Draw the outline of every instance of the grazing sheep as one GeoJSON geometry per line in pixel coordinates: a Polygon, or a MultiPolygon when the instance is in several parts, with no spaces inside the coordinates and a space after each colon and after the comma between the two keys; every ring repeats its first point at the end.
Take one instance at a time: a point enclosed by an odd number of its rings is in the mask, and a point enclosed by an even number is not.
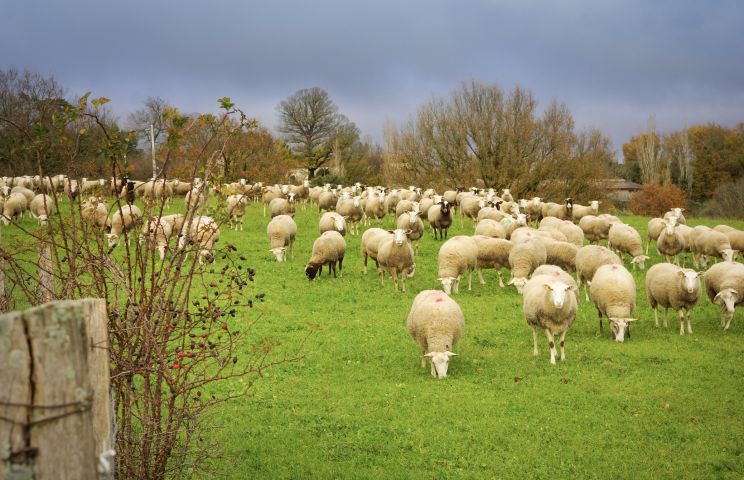
{"type": "Polygon", "coordinates": [[[734,228],[727,225],[721,225],[715,226],[713,230],[726,234],[733,231],[738,231],[738,230],[734,228]]]}
{"type": "Polygon", "coordinates": [[[111,219],[108,217],[109,211],[107,204],[96,197],[90,197],[88,200],[81,203],[81,216],[86,220],[94,227],[105,229],[110,232],[111,228],[111,219]]]}
{"type": "MultiPolygon", "coordinates": [[[[478,217],[477,218],[478,222],[487,219],[491,219],[497,222],[499,222],[505,218],[513,218],[511,214],[503,213],[498,206],[483,207],[478,213],[478,217]]],[[[501,205],[497,201],[497,203],[493,205],[501,205]]]]}
{"type": "Polygon", "coordinates": [[[592,245],[588,245],[583,247],[577,252],[575,261],[578,284],[579,288],[584,283],[586,299],[589,302],[588,286],[591,285],[592,280],[598,268],[604,265],[615,264],[622,264],[622,260],[613,252],[605,247],[592,245]]]}
{"type": "MultiPolygon", "coordinates": [[[[194,243],[198,243],[199,247],[199,264],[203,265],[202,258],[206,256],[209,263],[213,263],[215,259],[212,253],[214,249],[214,245],[219,239],[220,235],[220,231],[217,224],[211,217],[205,216],[195,217],[190,223],[186,223],[184,231],[179,239],[178,244],[179,249],[182,250],[188,245],[194,243]]],[[[188,258],[188,251],[183,259],[188,258]]]]}
{"type": "Polygon", "coordinates": [[[286,186],[282,188],[278,188],[267,186],[262,188],[263,195],[262,196],[263,209],[264,217],[266,217],[266,209],[267,205],[271,206],[270,205],[273,200],[281,198],[281,199],[285,198],[285,195],[289,193],[289,188],[286,186]]]}
{"type": "Polygon", "coordinates": [[[469,281],[468,290],[472,290],[472,273],[477,268],[478,248],[475,242],[471,237],[461,236],[457,236],[446,241],[440,249],[438,257],[439,268],[437,281],[441,282],[447,294],[454,293],[459,293],[459,285],[461,277],[464,273],[469,273],[469,281]]]}
{"type": "Polygon", "coordinates": [[[578,285],[572,276],[558,266],[554,265],[546,264],[540,266],[532,273],[532,279],[539,275],[546,275],[552,277],[561,282],[567,285],[572,285],[577,287],[573,292],[576,299],[577,305],[580,301],[580,294],[578,285]]]}
{"type": "Polygon", "coordinates": [[[576,256],[579,250],[577,246],[571,243],[554,240],[542,241],[542,242],[546,250],[546,263],[552,265],[558,266],[564,270],[570,272],[576,272],[576,256]]]}
{"type": "Polygon", "coordinates": [[[171,227],[169,223],[160,217],[154,217],[144,222],[142,230],[142,235],[140,238],[140,245],[147,243],[148,248],[155,247],[159,253],[161,263],[165,258],[165,250],[172,235],[171,227]]]}
{"type": "Polygon", "coordinates": [[[646,292],[649,303],[655,314],[656,327],[659,328],[658,313],[658,307],[662,306],[664,310],[664,317],[663,326],[667,328],[667,312],[670,307],[677,312],[680,318],[680,335],[684,335],[684,321],[685,317],[682,311],[683,307],[687,313],[687,319],[688,333],[693,333],[691,328],[690,317],[691,310],[695,307],[702,295],[701,283],[699,277],[705,274],[704,272],[698,273],[691,269],[683,269],[669,263],[661,263],[651,267],[646,275],[646,292]]]}
{"type": "Polygon", "coordinates": [[[547,253],[545,247],[540,241],[533,239],[527,239],[514,246],[510,253],[509,260],[511,271],[511,278],[507,285],[515,285],[521,295],[527,282],[527,278],[533,273],[536,268],[547,263],[547,253]]]}
{"type": "Polygon", "coordinates": [[[134,229],[139,228],[142,218],[142,214],[139,208],[133,205],[123,205],[121,209],[113,214],[111,222],[111,233],[105,235],[108,239],[108,246],[112,248],[117,246],[121,235],[126,235],[127,245],[130,245],[130,236],[126,234],[134,229]]]}
{"type": "Polygon", "coordinates": [[[182,233],[183,227],[185,220],[185,216],[182,214],[172,214],[160,217],[170,225],[171,229],[171,236],[177,237],[182,233]]]}
{"type": "Polygon", "coordinates": [[[383,288],[385,273],[389,273],[394,279],[396,290],[398,292],[398,274],[401,274],[402,284],[402,290],[405,294],[405,277],[412,278],[415,271],[414,254],[407,237],[409,232],[401,229],[396,229],[393,233],[392,238],[388,237],[381,239],[379,246],[377,258],[378,266],[378,272],[381,278],[383,288]]]}
{"type": "Polygon", "coordinates": [[[744,265],[736,262],[723,262],[714,265],[704,273],[706,294],[712,303],[721,306],[721,325],[727,331],[733,318],[736,307],[744,305],[744,265]],[[730,315],[728,322],[725,322],[725,315],[727,311],[730,315]]]}
{"type": "Polygon", "coordinates": [[[503,282],[502,271],[503,268],[510,268],[509,259],[510,253],[514,246],[513,242],[503,239],[493,238],[489,236],[475,235],[471,238],[473,238],[478,249],[477,266],[478,264],[478,276],[481,284],[485,284],[482,274],[482,270],[491,268],[495,269],[498,275],[500,287],[505,287],[503,282]]]}
{"type": "Polygon", "coordinates": [[[475,228],[477,220],[480,210],[486,207],[486,199],[481,197],[474,197],[467,197],[462,200],[460,211],[461,217],[461,229],[463,226],[463,222],[465,215],[471,219],[471,227],[475,228]]]}
{"type": "Polygon", "coordinates": [[[543,238],[552,239],[552,237],[547,233],[543,231],[539,231],[534,229],[530,227],[520,227],[512,232],[510,239],[514,244],[519,243],[526,239],[535,239],[539,237],[543,238]]]}
{"type": "Polygon", "coordinates": [[[338,199],[337,191],[333,189],[329,191],[325,191],[321,193],[318,199],[318,213],[319,219],[322,211],[331,212],[335,210],[338,199]]]}
{"type": "Polygon", "coordinates": [[[574,322],[577,310],[577,304],[576,297],[572,294],[566,295],[567,292],[576,290],[577,286],[564,284],[552,276],[542,275],[533,277],[524,287],[523,309],[527,324],[533,328],[534,350],[534,355],[538,355],[538,328],[542,329],[548,338],[551,352],[551,364],[555,365],[556,350],[554,338],[555,334],[560,333],[561,361],[565,360],[565,352],[564,348],[565,334],[574,322]]]}
{"type": "Polygon", "coordinates": [[[296,205],[295,198],[293,193],[286,194],[286,198],[276,198],[270,202],[269,207],[270,217],[273,218],[279,215],[287,215],[291,217],[294,217],[296,213],[296,205]]]}
{"type": "Polygon", "coordinates": [[[447,237],[448,230],[453,221],[453,213],[449,202],[445,200],[440,204],[432,206],[428,212],[428,219],[435,236],[435,241],[437,238],[437,232],[439,232],[439,240],[443,239],[447,237]]]}
{"type": "Polygon", "coordinates": [[[398,219],[397,228],[403,230],[410,231],[407,238],[412,247],[415,241],[415,253],[418,254],[420,238],[422,238],[424,231],[423,221],[419,218],[420,212],[415,211],[411,211],[404,214],[398,219]]]}
{"type": "Polygon", "coordinates": [[[346,249],[346,243],[343,237],[340,233],[333,231],[326,231],[313,243],[312,255],[305,267],[305,271],[306,275],[310,281],[314,280],[322,274],[322,266],[327,265],[329,269],[329,277],[332,269],[335,278],[337,277],[336,272],[336,265],[338,262],[338,277],[342,277],[342,267],[346,249]]]}
{"type": "Polygon", "coordinates": [[[270,242],[271,248],[270,252],[274,254],[278,262],[286,261],[286,252],[288,246],[291,252],[291,258],[294,258],[293,249],[293,245],[295,241],[297,232],[297,226],[291,216],[280,215],[273,218],[267,227],[267,232],[270,242]]]}
{"type": "Polygon", "coordinates": [[[571,220],[575,223],[578,224],[583,217],[590,215],[594,216],[598,215],[599,205],[603,202],[599,201],[591,201],[589,206],[584,206],[577,204],[573,204],[572,216],[571,220]]]}
{"type": "Polygon", "coordinates": [[[673,256],[675,266],[679,266],[679,255],[685,246],[685,240],[682,233],[676,231],[676,217],[670,217],[670,219],[663,221],[664,229],[657,239],[657,253],[664,256],[665,262],[670,263],[670,256],[673,256]]]}
{"type": "Polygon", "coordinates": [[[619,218],[612,216],[595,216],[589,215],[584,217],[580,220],[579,225],[583,232],[585,237],[589,240],[590,244],[596,243],[597,245],[601,245],[601,240],[603,239],[607,240],[609,236],[609,231],[611,227],[610,223],[613,221],[620,223],[619,218]]]}
{"type": "Polygon", "coordinates": [[[26,199],[27,203],[27,205],[30,205],[36,195],[33,191],[27,188],[21,186],[17,186],[17,187],[12,188],[11,193],[18,193],[23,194],[26,199]]]}
{"type": "Polygon", "coordinates": [[[561,224],[564,220],[562,220],[556,217],[552,216],[546,216],[541,219],[540,222],[539,226],[542,227],[552,227],[554,228],[561,224]]]}
{"type": "Polygon", "coordinates": [[[651,258],[643,254],[642,240],[640,234],[632,227],[626,224],[615,222],[611,222],[611,227],[608,234],[608,247],[619,253],[619,256],[624,263],[625,254],[630,254],[632,258],[631,262],[634,270],[637,266],[641,269],[645,269],[645,261],[651,258]]]}
{"type": "Polygon", "coordinates": [[[327,231],[335,231],[339,233],[344,237],[346,233],[346,217],[344,217],[335,212],[325,212],[319,222],[319,227],[320,235],[327,231]]]}
{"type": "Polygon", "coordinates": [[[569,221],[563,221],[555,227],[566,236],[568,242],[573,244],[580,248],[584,247],[584,235],[583,231],[580,227],[573,223],[569,221]]]}
{"type": "Polygon", "coordinates": [[[364,274],[367,275],[367,260],[369,256],[377,263],[377,254],[380,240],[385,236],[392,234],[388,231],[380,228],[370,228],[363,233],[360,247],[364,265],[364,274]],[[378,236],[380,234],[380,238],[374,241],[375,245],[371,255],[368,249],[369,245],[374,237],[378,236]]]}
{"type": "Polygon", "coordinates": [[[364,215],[364,209],[362,206],[362,200],[360,196],[356,196],[352,198],[341,203],[341,204],[337,209],[338,214],[346,218],[346,219],[350,225],[350,233],[353,234],[359,235],[359,225],[364,215]],[[356,227],[356,233],[354,232],[356,227]]]}
{"type": "Polygon", "coordinates": [[[490,219],[484,219],[479,222],[475,229],[474,235],[482,235],[494,238],[504,239],[506,238],[506,234],[504,226],[500,223],[494,220],[490,219]]]}
{"type": "MultiPolygon", "coordinates": [[[[732,249],[736,251],[741,255],[744,255],[744,231],[736,230],[735,229],[724,233],[728,238],[732,249]]],[[[736,257],[734,255],[733,261],[736,257]]]]}
{"type": "Polygon", "coordinates": [[[238,231],[238,223],[240,227],[240,231],[243,231],[243,220],[247,210],[247,197],[242,193],[238,195],[230,195],[226,200],[226,209],[230,222],[230,228],[232,231],[233,225],[233,220],[235,223],[235,231],[238,231]]]}
{"type": "Polygon", "coordinates": [[[6,227],[14,217],[19,216],[23,219],[23,214],[27,209],[28,203],[26,197],[21,193],[13,193],[7,197],[3,206],[3,222],[6,227]]]}
{"type": "Polygon", "coordinates": [[[461,337],[464,327],[464,316],[460,306],[444,292],[436,290],[426,290],[419,293],[414,300],[411,311],[407,320],[407,329],[414,341],[420,348],[423,368],[427,357],[430,361],[432,377],[446,378],[447,374],[449,358],[457,355],[451,351],[461,337]]]}
{"type": "Polygon", "coordinates": [[[81,183],[80,188],[80,192],[82,195],[99,194],[103,194],[105,187],[105,179],[93,180],[88,180],[84,179],[81,183]]]}
{"type": "Polygon", "coordinates": [[[738,252],[732,249],[728,238],[725,234],[713,230],[705,226],[695,226],[690,234],[690,247],[693,254],[693,263],[695,268],[706,268],[708,260],[711,256],[727,262],[733,261],[738,252]]]}
{"type": "Polygon", "coordinates": [[[36,218],[40,225],[46,225],[48,220],[55,211],[54,200],[49,196],[45,194],[39,194],[31,201],[29,209],[33,217],[36,218]]]}
{"type": "Polygon", "coordinates": [[[592,289],[591,298],[597,309],[599,316],[600,333],[602,329],[602,315],[607,316],[611,329],[611,339],[623,343],[626,328],[630,339],[630,330],[629,323],[638,319],[630,318],[636,307],[636,286],[633,277],[626,268],[617,264],[599,266],[592,281],[592,289]]]}

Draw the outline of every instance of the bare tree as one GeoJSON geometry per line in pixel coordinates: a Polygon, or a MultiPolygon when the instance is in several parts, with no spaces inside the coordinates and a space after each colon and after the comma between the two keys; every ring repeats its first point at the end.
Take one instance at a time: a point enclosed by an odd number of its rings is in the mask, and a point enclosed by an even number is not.
{"type": "Polygon", "coordinates": [[[154,135],[154,143],[157,143],[161,136],[168,128],[163,119],[162,113],[164,109],[170,106],[167,100],[157,97],[148,97],[143,103],[144,107],[135,111],[130,113],[127,117],[127,124],[129,129],[136,130],[143,140],[152,145],[153,141],[151,138],[150,125],[153,125],[154,135]]]}
{"type": "Polygon", "coordinates": [[[656,119],[655,114],[649,117],[646,134],[643,133],[642,127],[639,127],[639,134],[637,138],[638,144],[638,159],[641,172],[642,183],[647,184],[658,180],[661,163],[659,151],[658,137],[656,131],[656,119]]]}
{"type": "MultiPolygon", "coordinates": [[[[335,140],[340,130],[354,130],[358,139],[358,129],[351,123],[347,117],[338,113],[338,107],[331,99],[328,93],[317,86],[310,89],[303,89],[279,103],[276,109],[279,121],[278,129],[286,143],[290,145],[310,173],[309,178],[313,178],[316,170],[330,161],[333,155],[335,140]]],[[[340,137],[338,142],[343,143],[344,139],[340,137]]]]}

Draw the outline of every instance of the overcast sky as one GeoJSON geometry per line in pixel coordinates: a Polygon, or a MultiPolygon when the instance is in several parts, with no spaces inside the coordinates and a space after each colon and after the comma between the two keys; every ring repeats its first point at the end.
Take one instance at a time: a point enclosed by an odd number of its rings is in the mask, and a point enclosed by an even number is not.
{"type": "Polygon", "coordinates": [[[270,128],[276,127],[276,104],[301,89],[321,86],[360,129],[380,141],[384,119],[403,121],[432,94],[444,97],[465,78],[499,83],[508,92],[516,83],[532,89],[543,107],[553,98],[568,105],[578,126],[595,126],[611,137],[617,150],[655,113],[659,131],[677,130],[691,124],[712,122],[731,127],[744,118],[744,1],[732,1],[491,1],[379,0],[372,2],[315,0],[307,2],[226,0],[202,1],[69,1],[0,0],[0,69],[14,66],[53,75],[73,95],[88,92],[111,99],[113,112],[123,119],[148,96],[161,96],[183,112],[217,112],[217,99],[226,96],[270,128]]]}

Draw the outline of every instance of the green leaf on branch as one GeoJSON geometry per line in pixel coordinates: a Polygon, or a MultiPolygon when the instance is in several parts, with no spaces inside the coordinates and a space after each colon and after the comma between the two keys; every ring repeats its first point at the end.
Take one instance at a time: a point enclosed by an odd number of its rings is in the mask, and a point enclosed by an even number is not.
{"type": "Polygon", "coordinates": [[[222,109],[229,110],[234,107],[235,104],[231,102],[229,97],[225,97],[217,101],[220,103],[222,109]]]}

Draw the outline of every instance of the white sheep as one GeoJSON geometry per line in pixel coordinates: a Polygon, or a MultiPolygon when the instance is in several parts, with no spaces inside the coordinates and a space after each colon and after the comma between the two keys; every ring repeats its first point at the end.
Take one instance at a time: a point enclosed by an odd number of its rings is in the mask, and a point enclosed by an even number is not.
{"type": "Polygon", "coordinates": [[[198,215],[200,209],[206,206],[207,200],[207,193],[200,187],[194,187],[186,194],[185,199],[185,203],[187,211],[196,211],[198,215]]]}
{"type": "Polygon", "coordinates": [[[430,360],[432,376],[442,378],[447,377],[448,365],[450,357],[458,355],[451,351],[461,338],[464,328],[464,315],[459,305],[444,292],[436,290],[425,290],[418,294],[414,300],[411,311],[407,319],[407,329],[414,341],[420,348],[422,360],[422,367],[426,366],[426,358],[430,360]]]}
{"type": "Polygon", "coordinates": [[[527,239],[514,246],[510,253],[509,260],[511,271],[511,278],[506,285],[515,285],[519,293],[522,294],[528,278],[534,271],[539,266],[547,263],[547,253],[545,247],[540,241],[533,239],[527,239]]]}
{"type": "Polygon", "coordinates": [[[612,251],[602,246],[588,245],[583,247],[577,252],[575,261],[578,284],[579,288],[584,283],[586,300],[589,301],[588,287],[591,283],[594,275],[600,266],[612,264],[622,264],[622,260],[612,251]]]}
{"type": "Polygon", "coordinates": [[[369,256],[377,263],[377,256],[379,243],[384,236],[392,235],[389,231],[378,228],[370,228],[363,233],[360,247],[364,265],[364,274],[367,275],[367,260],[369,256]],[[378,236],[379,234],[380,238],[374,238],[378,236]]]}
{"type": "MultiPolygon", "coordinates": [[[[553,226],[544,226],[541,224],[537,231],[540,232],[544,232],[550,235],[554,239],[563,242],[567,242],[568,240],[565,234],[564,234],[557,228],[553,226]]],[[[561,221],[556,225],[560,225],[561,221]]]]}
{"type": "Polygon", "coordinates": [[[578,248],[582,248],[584,245],[584,234],[582,229],[577,225],[569,221],[563,221],[555,227],[566,236],[568,242],[572,243],[578,247],[578,248]]]}
{"type": "Polygon", "coordinates": [[[540,228],[545,227],[551,227],[555,228],[556,227],[564,221],[556,217],[552,216],[546,216],[541,219],[539,224],[540,228]]]}
{"type": "Polygon", "coordinates": [[[735,229],[728,232],[724,233],[728,238],[732,249],[738,252],[739,255],[744,255],[744,231],[736,230],[735,229]]]}
{"type": "Polygon", "coordinates": [[[295,241],[297,232],[297,226],[291,216],[281,215],[273,218],[267,227],[267,233],[270,241],[271,249],[269,252],[273,253],[279,262],[286,261],[286,252],[288,246],[291,252],[291,258],[294,258],[293,249],[293,245],[295,241]]]}
{"type": "Polygon", "coordinates": [[[289,186],[288,193],[291,193],[295,195],[296,200],[299,200],[302,206],[302,210],[307,210],[307,202],[309,197],[310,189],[310,184],[308,180],[304,180],[302,186],[289,186]]]}
{"type": "Polygon", "coordinates": [[[329,277],[332,269],[335,279],[336,277],[336,265],[338,262],[338,277],[342,277],[342,267],[346,249],[346,244],[344,238],[340,233],[333,231],[326,231],[317,238],[313,244],[312,255],[305,267],[305,272],[308,279],[312,281],[322,273],[322,266],[327,265],[329,269],[329,277]]]}
{"type": "Polygon", "coordinates": [[[380,227],[382,219],[385,217],[386,211],[384,203],[385,199],[385,194],[381,192],[370,196],[367,201],[365,208],[365,216],[371,221],[372,217],[376,219],[378,227],[380,227]]]}
{"type": "Polygon", "coordinates": [[[127,245],[129,245],[131,238],[127,233],[141,226],[142,214],[139,208],[133,205],[123,205],[121,209],[114,213],[111,220],[111,232],[105,235],[108,239],[108,246],[112,248],[117,246],[121,235],[126,235],[127,245]]]}
{"type": "Polygon", "coordinates": [[[514,245],[512,242],[504,239],[493,238],[489,236],[479,235],[474,235],[473,238],[478,248],[478,255],[477,260],[479,281],[482,285],[486,283],[482,275],[482,270],[492,268],[496,270],[499,278],[499,283],[501,287],[505,287],[503,282],[502,271],[503,268],[510,268],[509,259],[509,255],[514,245]]]}
{"type": "MultiPolygon", "coordinates": [[[[191,222],[185,221],[184,230],[178,241],[178,246],[180,250],[184,250],[186,246],[192,243],[197,243],[199,246],[199,264],[203,266],[203,257],[207,256],[207,260],[210,264],[214,262],[214,256],[212,252],[214,249],[214,245],[219,239],[220,235],[220,231],[218,226],[214,219],[208,216],[194,217],[191,222]]],[[[188,258],[188,252],[185,253],[184,260],[188,258]]]]}
{"type": "Polygon", "coordinates": [[[728,237],[722,233],[705,226],[695,226],[690,234],[690,247],[693,254],[693,263],[695,268],[706,268],[708,260],[711,256],[727,262],[733,261],[738,252],[732,249],[728,237]]]}
{"type": "Polygon", "coordinates": [[[378,272],[381,278],[383,288],[385,273],[389,273],[394,279],[396,290],[398,292],[398,274],[401,274],[402,288],[402,292],[405,293],[405,277],[412,278],[415,272],[414,253],[408,241],[407,237],[410,231],[400,229],[396,229],[393,233],[392,238],[385,238],[380,241],[377,258],[378,266],[378,272]]]}
{"type": "Polygon", "coordinates": [[[552,277],[561,282],[567,285],[572,285],[577,287],[573,292],[576,299],[577,305],[580,301],[580,296],[579,287],[572,276],[558,266],[554,265],[546,264],[537,268],[532,274],[533,278],[539,275],[546,275],[552,277]]]}
{"type": "Polygon", "coordinates": [[[543,330],[548,339],[551,352],[551,364],[555,365],[556,352],[554,335],[560,333],[561,361],[565,360],[565,352],[564,348],[565,334],[574,322],[577,310],[577,304],[575,295],[566,293],[577,289],[576,285],[568,285],[551,276],[545,275],[533,276],[524,288],[523,310],[526,322],[533,329],[534,349],[534,355],[538,355],[538,328],[543,330]]]}
{"type": "Polygon", "coordinates": [[[405,230],[410,232],[407,236],[409,244],[413,246],[413,242],[415,242],[415,253],[418,254],[419,248],[419,244],[424,232],[424,228],[422,220],[419,218],[420,212],[414,211],[409,211],[399,217],[397,223],[397,229],[405,230]]]}
{"type": "Polygon", "coordinates": [[[338,214],[345,218],[350,225],[350,229],[349,230],[352,235],[359,235],[359,225],[364,215],[364,209],[362,206],[362,199],[359,195],[344,201],[337,207],[338,214]]]}
{"type": "Polygon", "coordinates": [[[481,235],[491,237],[493,238],[506,239],[506,232],[504,226],[500,223],[492,219],[487,218],[480,221],[477,225],[475,229],[474,235],[481,235]]]}
{"type": "Polygon", "coordinates": [[[295,194],[291,193],[287,193],[286,198],[276,198],[271,201],[269,205],[271,219],[279,215],[286,215],[294,217],[296,213],[296,207],[295,194]]]}
{"type": "Polygon", "coordinates": [[[631,317],[636,307],[636,285],[633,277],[624,266],[617,264],[599,266],[592,280],[591,298],[597,309],[599,316],[600,333],[602,329],[602,315],[607,316],[611,329],[611,338],[618,342],[623,342],[626,329],[630,339],[630,322],[638,320],[631,317]]]}
{"type": "Polygon", "coordinates": [[[572,220],[573,198],[567,198],[564,204],[547,203],[542,205],[542,209],[541,213],[543,218],[546,217],[551,216],[559,218],[561,220],[572,220]]]}
{"type": "Polygon", "coordinates": [[[597,245],[600,245],[602,239],[608,240],[609,232],[611,227],[610,222],[621,222],[617,217],[607,215],[594,216],[590,215],[582,218],[579,223],[579,226],[582,230],[586,239],[592,244],[596,242],[597,245]]]}
{"type": "Polygon", "coordinates": [[[144,244],[147,243],[148,248],[155,247],[159,251],[161,263],[165,258],[165,250],[172,235],[171,227],[169,223],[160,217],[154,217],[144,222],[142,230],[142,235],[140,238],[140,244],[144,244]]]}
{"type": "Polygon", "coordinates": [[[584,216],[593,215],[595,216],[598,215],[599,205],[603,202],[599,201],[591,201],[589,206],[584,206],[577,204],[573,205],[572,215],[572,219],[574,223],[579,223],[584,216]]]}
{"type": "Polygon", "coordinates": [[[647,241],[646,250],[645,254],[648,255],[649,251],[650,241],[658,241],[659,236],[665,228],[664,222],[665,220],[661,218],[653,218],[648,222],[647,233],[647,241]]]}
{"type": "Polygon", "coordinates": [[[664,229],[658,237],[656,247],[659,254],[664,256],[665,262],[670,263],[670,256],[673,256],[673,263],[677,266],[679,266],[679,255],[685,247],[685,239],[681,232],[676,231],[676,217],[670,217],[669,219],[663,221],[664,229]]]}
{"type": "Polygon", "coordinates": [[[325,212],[319,222],[319,227],[320,235],[328,231],[335,231],[344,236],[346,235],[346,218],[335,212],[325,212]]]}
{"type": "Polygon", "coordinates": [[[645,269],[645,261],[651,258],[643,254],[642,240],[640,234],[632,226],[618,222],[611,222],[611,227],[608,234],[608,247],[616,251],[624,264],[625,254],[629,254],[632,258],[631,263],[634,270],[637,266],[641,269],[645,269]]]}
{"type": "Polygon", "coordinates": [[[555,265],[569,272],[576,272],[576,256],[579,250],[577,246],[571,243],[559,241],[554,239],[549,239],[543,240],[538,238],[538,240],[542,242],[546,252],[546,264],[555,265]]]}
{"type": "Polygon", "coordinates": [[[667,327],[667,312],[670,307],[677,312],[680,318],[680,335],[684,335],[684,322],[685,316],[681,309],[686,309],[688,333],[692,333],[690,317],[691,311],[701,298],[702,292],[699,276],[705,275],[703,271],[698,273],[691,269],[683,269],[669,263],[660,263],[651,267],[646,275],[646,294],[650,305],[654,310],[656,327],[659,328],[658,313],[658,306],[664,307],[663,327],[667,327]]]}
{"type": "Polygon", "coordinates": [[[40,225],[46,225],[48,220],[53,214],[56,211],[54,201],[51,197],[45,194],[39,194],[31,201],[29,209],[33,217],[36,218],[40,225]]]}
{"type": "Polygon", "coordinates": [[[477,267],[478,249],[476,243],[471,237],[461,236],[457,236],[450,239],[443,244],[439,251],[438,260],[439,268],[437,281],[441,282],[447,294],[454,293],[459,293],[459,285],[462,274],[468,273],[469,279],[468,290],[472,290],[472,273],[477,267]]]}
{"type": "Polygon", "coordinates": [[[20,216],[23,221],[23,214],[27,209],[28,203],[26,197],[21,193],[12,193],[10,196],[6,197],[3,207],[3,222],[6,227],[15,216],[20,216]]]}
{"type": "Polygon", "coordinates": [[[318,217],[320,218],[322,211],[331,212],[335,210],[338,199],[337,191],[333,189],[329,191],[325,191],[321,193],[318,199],[318,217]]]}
{"type": "Polygon", "coordinates": [[[512,217],[507,217],[500,220],[500,224],[504,226],[505,232],[505,239],[510,240],[512,234],[516,229],[524,227],[528,225],[529,215],[520,213],[516,215],[516,218],[512,217]]]}
{"type": "Polygon", "coordinates": [[[463,222],[465,215],[471,219],[471,227],[475,228],[480,210],[486,207],[487,205],[486,199],[482,197],[473,196],[471,197],[467,197],[462,200],[460,211],[461,217],[461,229],[463,226],[463,222]]]}
{"type": "Polygon", "coordinates": [[[532,219],[533,226],[537,226],[538,222],[542,209],[542,203],[540,197],[534,197],[528,202],[524,212],[527,216],[528,214],[528,219],[532,219]]]}
{"type": "Polygon", "coordinates": [[[714,265],[704,273],[706,294],[712,303],[721,306],[721,324],[724,329],[728,329],[733,318],[736,307],[744,305],[744,265],[736,262],[723,262],[714,265]],[[730,315],[728,322],[725,322],[725,315],[727,311],[730,315]]]}
{"type": "Polygon", "coordinates": [[[274,199],[281,198],[285,198],[285,195],[289,193],[289,187],[287,186],[279,188],[267,186],[262,189],[263,194],[262,198],[263,208],[264,217],[266,217],[266,208],[274,199]]]}
{"type": "Polygon", "coordinates": [[[90,197],[88,200],[81,203],[81,212],[82,218],[86,220],[94,227],[105,229],[110,232],[112,223],[109,217],[109,210],[107,204],[99,198],[95,197],[90,197]]]}
{"type": "Polygon", "coordinates": [[[18,187],[14,187],[11,191],[11,195],[13,193],[19,193],[24,195],[26,199],[28,206],[32,202],[36,195],[33,191],[27,188],[20,186],[16,186],[18,187]]]}
{"type": "Polygon", "coordinates": [[[665,214],[663,218],[668,219],[673,217],[677,219],[677,224],[686,224],[686,220],[683,214],[681,213],[686,209],[682,208],[675,208],[670,211],[666,213],[665,214]]]}
{"type": "Polygon", "coordinates": [[[230,229],[233,230],[233,222],[235,222],[235,231],[238,231],[238,226],[240,226],[240,231],[243,231],[243,220],[247,210],[247,197],[241,193],[242,194],[228,196],[226,200],[226,209],[230,222],[230,229]]]}
{"type": "Polygon", "coordinates": [[[170,225],[171,229],[171,236],[180,236],[182,233],[183,227],[186,217],[182,214],[172,214],[160,217],[170,225]]]}

